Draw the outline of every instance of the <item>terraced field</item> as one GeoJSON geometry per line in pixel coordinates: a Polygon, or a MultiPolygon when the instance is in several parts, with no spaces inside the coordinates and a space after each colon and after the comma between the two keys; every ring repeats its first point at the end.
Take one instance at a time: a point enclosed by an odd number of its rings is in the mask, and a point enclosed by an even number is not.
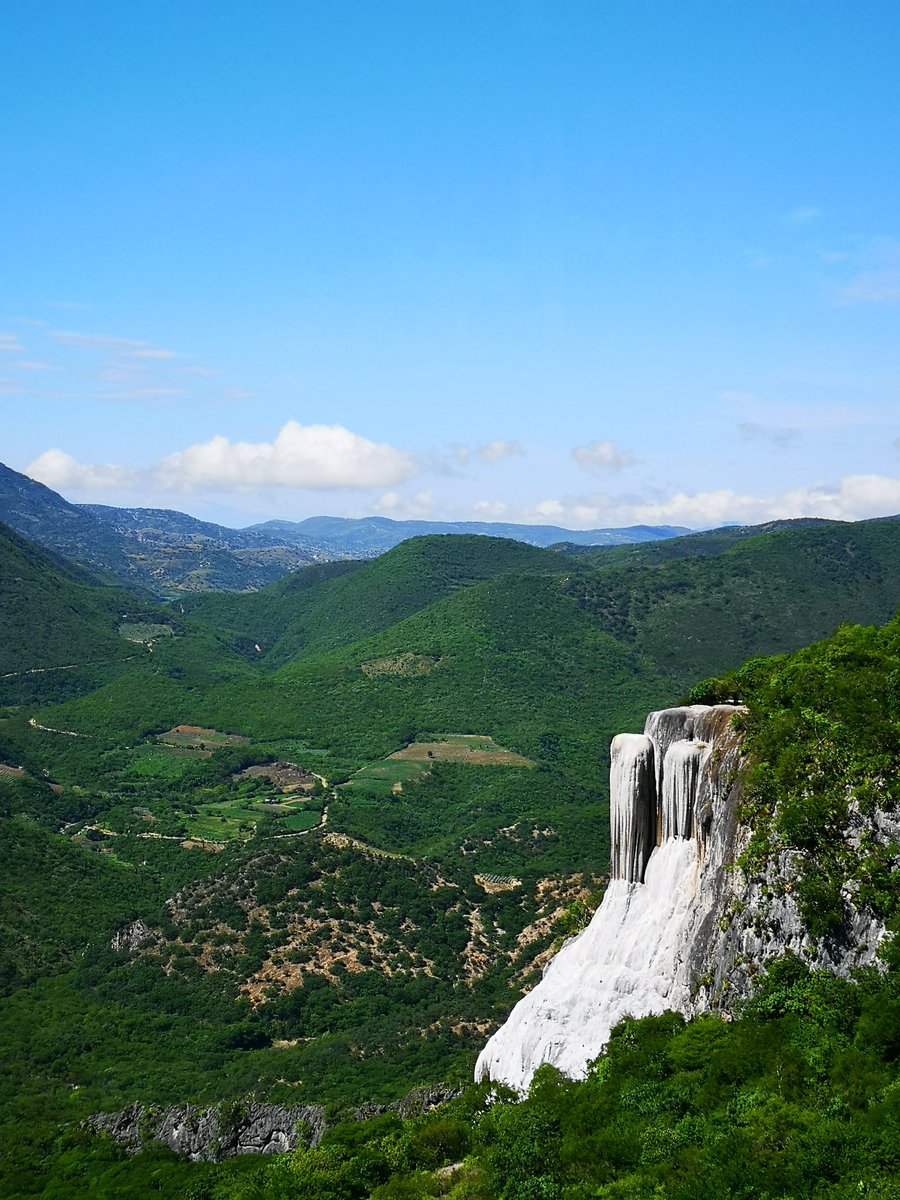
{"type": "Polygon", "coordinates": [[[528,767],[535,765],[528,758],[510,751],[495,743],[491,737],[484,735],[462,734],[446,734],[428,742],[415,742],[389,756],[391,760],[412,761],[441,761],[481,766],[490,765],[528,767]]]}
{"type": "Polygon", "coordinates": [[[366,765],[354,774],[349,784],[373,794],[401,794],[404,784],[428,776],[434,763],[443,762],[475,766],[533,767],[532,761],[497,744],[490,736],[465,734],[436,735],[433,741],[414,742],[382,759],[366,765]]]}

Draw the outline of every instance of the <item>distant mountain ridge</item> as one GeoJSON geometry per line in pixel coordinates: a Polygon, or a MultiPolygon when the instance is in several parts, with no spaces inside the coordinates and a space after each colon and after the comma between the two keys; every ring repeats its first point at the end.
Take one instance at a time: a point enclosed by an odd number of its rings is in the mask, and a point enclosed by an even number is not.
{"type": "Polygon", "coordinates": [[[274,520],[251,526],[246,530],[278,537],[293,544],[301,544],[307,540],[324,541],[352,553],[354,557],[370,557],[384,552],[412,537],[440,534],[480,535],[507,538],[544,548],[562,542],[578,545],[609,546],[639,543],[682,536],[691,532],[687,527],[638,525],[624,528],[599,528],[576,531],[552,525],[530,525],[505,522],[448,522],[419,520],[399,521],[382,516],[359,518],[313,516],[298,522],[274,520]]]}
{"type": "MultiPolygon", "coordinates": [[[[194,517],[176,510],[136,507],[118,507],[99,504],[81,504],[76,507],[115,529],[118,533],[144,541],[151,541],[161,535],[176,539],[200,539],[217,548],[237,550],[272,548],[283,543],[252,528],[235,529],[194,517]]],[[[319,555],[330,548],[311,538],[298,538],[293,544],[300,546],[312,555],[319,555]]]]}
{"type": "Polygon", "coordinates": [[[563,540],[596,546],[614,546],[676,536],[685,531],[671,527],[638,526],[621,530],[568,531],[558,527],[479,522],[400,522],[385,518],[311,517],[302,522],[272,521],[236,530],[173,510],[71,503],[48,487],[0,463],[0,520],[30,540],[92,571],[110,576],[133,589],[165,598],[186,593],[255,591],[311,563],[374,558],[410,538],[430,534],[476,534],[508,538],[542,548],[563,540]]]}
{"type": "Polygon", "coordinates": [[[92,571],[100,573],[136,591],[163,596],[195,591],[253,591],[311,562],[347,557],[339,550],[299,540],[288,546],[274,538],[224,528],[175,511],[72,504],[48,487],[0,463],[0,520],[31,541],[92,571]]]}

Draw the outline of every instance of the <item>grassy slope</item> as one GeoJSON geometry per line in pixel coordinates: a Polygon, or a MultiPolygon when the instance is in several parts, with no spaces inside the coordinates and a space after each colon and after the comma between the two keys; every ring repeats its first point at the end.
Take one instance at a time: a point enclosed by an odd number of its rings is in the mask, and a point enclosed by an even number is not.
{"type": "Polygon", "coordinates": [[[609,632],[630,641],[682,687],[689,678],[722,670],[716,663],[738,663],[752,655],[793,649],[827,635],[842,622],[880,623],[892,616],[900,602],[900,522],[887,519],[849,524],[832,524],[764,533],[743,538],[720,554],[674,559],[655,565],[610,566],[573,580],[573,589],[586,609],[595,614],[609,632]]]}
{"type": "Polygon", "coordinates": [[[3,615],[3,636],[0,640],[0,674],[104,659],[121,661],[135,652],[135,648],[122,640],[116,632],[123,613],[146,614],[155,608],[121,590],[98,586],[88,572],[67,564],[0,524],[0,611],[3,615]]]}
{"type": "Polygon", "coordinates": [[[433,536],[411,539],[380,558],[366,564],[345,562],[307,568],[251,596],[231,595],[200,597],[185,602],[185,610],[196,619],[245,641],[259,644],[267,665],[280,665],[293,659],[326,651],[381,631],[446,596],[500,574],[563,570],[557,556],[510,540],[480,537],[433,536]]]}
{"type": "Polygon", "coordinates": [[[4,526],[0,526],[0,609],[3,635],[0,639],[0,703],[25,706],[30,714],[39,705],[87,694],[99,726],[85,732],[106,734],[112,743],[130,732],[129,707],[139,728],[148,713],[159,719],[170,707],[179,721],[187,688],[212,685],[249,671],[247,663],[231,644],[231,639],[118,588],[100,585],[90,573],[55,557],[4,526]],[[156,638],[152,650],[119,636],[120,625],[167,625],[176,636],[156,638]]]}
{"type": "Polygon", "coordinates": [[[407,543],[380,559],[341,574],[313,567],[255,597],[222,597],[203,603],[196,617],[172,616],[183,636],[157,640],[153,653],[86,697],[37,712],[40,723],[90,734],[98,748],[126,743],[179,722],[206,724],[265,740],[288,737],[331,750],[331,774],[386,754],[422,730],[484,733],[567,776],[588,799],[603,795],[607,737],[619,728],[637,726],[647,708],[673,701],[698,678],[727,670],[750,656],[790,649],[829,634],[841,621],[881,622],[891,616],[900,600],[900,522],[887,520],[784,530],[743,538],[720,555],[670,560],[659,565],[573,569],[562,556],[512,543],[478,538],[426,538],[407,543]],[[293,659],[274,671],[263,663],[249,663],[235,646],[235,613],[277,614],[280,602],[288,612],[268,657],[276,663],[290,642],[300,647],[293,659]],[[412,653],[434,668],[425,674],[365,673],[360,665],[412,653]],[[210,618],[224,609],[232,626],[217,632],[210,618]]]}
{"type": "MultiPolygon", "coordinates": [[[[323,614],[323,627],[293,660],[274,672],[257,673],[186,693],[186,680],[165,679],[165,700],[154,717],[152,692],[137,692],[131,679],[117,680],[101,694],[66,706],[55,718],[87,731],[98,720],[98,705],[158,723],[190,708],[193,720],[258,736],[295,735],[361,760],[385,754],[420,729],[487,733],[511,748],[540,758],[540,734],[555,732],[577,757],[603,758],[608,733],[639,718],[648,705],[670,702],[699,677],[720,672],[752,655],[787,650],[827,635],[842,621],[880,622],[892,615],[900,601],[900,522],[885,521],[763,534],[745,539],[719,556],[673,560],[658,566],[559,571],[559,557],[502,542],[529,568],[464,585],[494,560],[468,563],[469,538],[458,548],[463,561],[448,561],[443,538],[412,542],[351,573],[300,592],[305,622],[315,609],[323,614]],[[435,668],[424,675],[368,675],[359,669],[364,662],[411,652],[434,660],[435,668]],[[553,573],[539,573],[547,559],[557,567],[553,573]]],[[[300,638],[299,623],[281,639],[300,638]]],[[[480,552],[486,539],[472,539],[480,552]]]]}

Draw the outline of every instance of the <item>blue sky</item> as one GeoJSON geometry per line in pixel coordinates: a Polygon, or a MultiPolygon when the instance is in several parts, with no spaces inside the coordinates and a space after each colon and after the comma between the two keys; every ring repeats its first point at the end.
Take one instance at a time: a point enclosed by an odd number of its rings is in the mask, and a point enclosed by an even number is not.
{"type": "Polygon", "coordinates": [[[900,13],[895,1],[651,0],[214,2],[6,0],[0,53],[0,406],[5,416],[1,458],[76,500],[171,507],[234,523],[323,513],[541,520],[578,527],[646,522],[696,526],[811,514],[852,519],[900,511],[900,13]]]}

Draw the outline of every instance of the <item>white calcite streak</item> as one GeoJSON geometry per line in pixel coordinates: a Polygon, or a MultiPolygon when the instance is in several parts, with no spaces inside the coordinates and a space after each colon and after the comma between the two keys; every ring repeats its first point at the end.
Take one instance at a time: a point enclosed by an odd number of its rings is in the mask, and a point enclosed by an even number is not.
{"type": "Polygon", "coordinates": [[[649,714],[643,735],[620,734],[612,742],[610,782],[612,877],[602,903],[587,928],[554,956],[539,984],[517,1004],[506,1023],[490,1039],[476,1062],[476,1079],[491,1078],[524,1092],[538,1066],[549,1062],[573,1078],[585,1077],[588,1065],[603,1049],[613,1026],[625,1016],[642,1016],[670,1009],[689,1011],[691,982],[687,964],[692,936],[703,913],[704,832],[720,801],[719,769],[713,755],[717,739],[735,740],[729,732],[734,707],[697,705],[649,714]]]}
{"type": "Polygon", "coordinates": [[[645,735],[619,734],[613,740],[611,746],[610,790],[611,874],[613,879],[642,883],[647,862],[655,845],[656,829],[654,801],[655,785],[654,745],[645,735]]]}
{"type": "Polygon", "coordinates": [[[687,838],[692,836],[694,810],[700,766],[707,747],[703,742],[685,741],[672,742],[665,754],[660,802],[661,818],[661,840],[663,844],[671,838],[687,838]]]}

